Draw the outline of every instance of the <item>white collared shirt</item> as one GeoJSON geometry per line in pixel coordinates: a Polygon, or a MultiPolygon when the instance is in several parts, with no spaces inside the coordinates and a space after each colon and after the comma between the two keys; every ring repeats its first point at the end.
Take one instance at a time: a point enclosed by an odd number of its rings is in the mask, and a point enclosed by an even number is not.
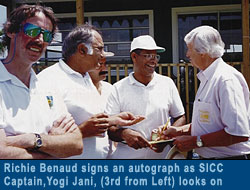
{"type": "MultiPolygon", "coordinates": [[[[165,124],[170,116],[175,118],[184,114],[184,109],[179,95],[176,87],[173,81],[168,77],[164,76],[154,73],[154,77],[147,86],[137,81],[134,77],[132,72],[129,76],[121,80],[113,85],[115,89],[111,94],[108,100],[105,112],[106,111],[109,114],[117,114],[124,111],[128,111],[136,115],[142,115],[146,117],[146,119],[139,123],[135,125],[126,127],[140,132],[146,139],[150,140],[151,136],[151,131],[156,128],[160,126],[165,124]]],[[[162,153],[157,153],[150,149],[149,148],[136,150],[128,146],[118,142],[117,150],[112,154],[111,158],[116,159],[160,159],[165,158],[168,151],[170,147],[166,147],[162,153]]]]}
{"type": "MultiPolygon", "coordinates": [[[[218,131],[224,129],[229,134],[237,136],[249,137],[249,127],[250,123],[249,106],[249,90],[246,82],[242,74],[232,67],[227,64],[220,58],[218,58],[206,69],[204,71],[200,71],[197,76],[201,82],[194,103],[191,135],[196,136],[218,131]]],[[[236,155],[246,154],[250,153],[250,141],[235,144],[225,147],[205,147],[196,149],[197,153],[204,157],[222,157],[236,155]]]]}
{"type": "Polygon", "coordinates": [[[17,77],[9,73],[2,63],[0,61],[0,128],[4,129],[7,136],[13,136],[26,133],[43,133],[47,134],[52,126],[54,121],[64,114],[69,114],[64,103],[61,98],[49,92],[45,87],[40,84],[33,70],[31,70],[30,84],[29,88],[22,83],[17,77]],[[48,102],[48,97],[50,100],[50,105],[48,102]]]}
{"type": "MultiPolygon", "coordinates": [[[[71,69],[63,60],[59,60],[59,62],[49,67],[41,72],[38,76],[43,82],[48,84],[48,88],[56,90],[63,98],[68,110],[75,120],[76,124],[79,125],[88,119],[95,114],[102,113],[104,108],[100,105],[104,102],[103,101],[95,86],[94,86],[90,77],[87,72],[84,76],[77,72],[71,69]]],[[[84,147],[82,155],[70,157],[76,159],[102,159],[106,158],[109,150],[108,136],[106,135],[103,137],[91,137],[83,139],[84,147]]]]}

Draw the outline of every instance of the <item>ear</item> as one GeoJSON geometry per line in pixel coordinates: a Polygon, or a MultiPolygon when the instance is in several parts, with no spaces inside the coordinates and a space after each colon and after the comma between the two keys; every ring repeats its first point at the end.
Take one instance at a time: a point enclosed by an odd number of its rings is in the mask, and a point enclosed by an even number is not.
{"type": "Polygon", "coordinates": [[[138,55],[134,52],[131,53],[131,58],[134,63],[135,61],[135,60],[137,56],[138,55]]]}
{"type": "Polygon", "coordinates": [[[8,31],[7,36],[12,39],[16,37],[15,36],[18,34],[16,33],[9,33],[8,31]]]}
{"type": "Polygon", "coordinates": [[[207,58],[205,57],[209,54],[203,53],[200,54],[202,58],[207,58]]]}
{"type": "Polygon", "coordinates": [[[83,44],[79,44],[77,48],[78,52],[82,55],[86,55],[88,51],[87,47],[83,44]]]}

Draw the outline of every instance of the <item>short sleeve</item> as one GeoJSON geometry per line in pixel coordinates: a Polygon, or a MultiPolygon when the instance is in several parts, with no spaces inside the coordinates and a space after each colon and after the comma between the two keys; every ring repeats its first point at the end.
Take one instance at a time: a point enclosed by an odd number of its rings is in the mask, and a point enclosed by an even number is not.
{"type": "Polygon", "coordinates": [[[119,97],[118,93],[117,88],[114,88],[108,98],[105,110],[105,114],[106,113],[109,115],[113,115],[117,114],[121,112],[120,106],[119,97]]]}
{"type": "Polygon", "coordinates": [[[175,118],[185,114],[184,108],[179,94],[177,89],[173,81],[171,79],[171,84],[170,82],[172,89],[171,87],[172,93],[171,91],[172,95],[172,103],[170,107],[170,115],[175,118]]]}
{"type": "Polygon", "coordinates": [[[230,134],[232,135],[241,136],[249,136],[249,119],[248,112],[249,108],[247,106],[246,101],[244,97],[243,89],[239,82],[240,81],[230,79],[223,82],[223,83],[220,87],[219,95],[221,102],[220,100],[221,117],[222,121],[225,126],[225,131],[230,134]]]}

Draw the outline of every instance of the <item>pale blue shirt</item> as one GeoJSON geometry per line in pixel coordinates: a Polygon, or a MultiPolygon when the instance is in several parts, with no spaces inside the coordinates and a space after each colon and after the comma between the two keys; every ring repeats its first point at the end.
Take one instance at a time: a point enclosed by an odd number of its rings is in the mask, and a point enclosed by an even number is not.
{"type": "MultiPolygon", "coordinates": [[[[219,58],[218,58],[206,69],[204,71],[200,71],[197,76],[201,82],[195,98],[192,121],[191,135],[196,136],[214,132],[224,129],[228,134],[238,136],[249,137],[249,127],[250,123],[249,106],[249,90],[246,82],[242,74],[219,58]]],[[[203,157],[222,157],[236,155],[246,154],[250,153],[250,141],[235,144],[225,147],[207,147],[197,148],[195,151],[203,157]]]]}

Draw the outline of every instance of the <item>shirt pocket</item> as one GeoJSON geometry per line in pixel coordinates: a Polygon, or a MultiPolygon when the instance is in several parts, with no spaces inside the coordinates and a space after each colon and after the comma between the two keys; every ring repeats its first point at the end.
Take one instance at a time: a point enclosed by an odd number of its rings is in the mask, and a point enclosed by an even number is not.
{"type": "Polygon", "coordinates": [[[198,119],[201,124],[211,124],[212,122],[212,105],[210,103],[202,102],[197,102],[197,113],[198,119]]]}

